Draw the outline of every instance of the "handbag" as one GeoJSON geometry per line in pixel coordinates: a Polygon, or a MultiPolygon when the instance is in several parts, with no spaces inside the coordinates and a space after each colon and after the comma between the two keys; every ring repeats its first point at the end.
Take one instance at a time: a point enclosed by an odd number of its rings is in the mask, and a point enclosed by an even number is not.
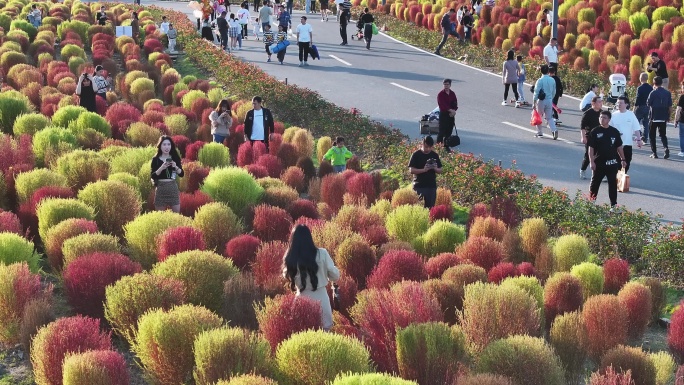
{"type": "Polygon", "coordinates": [[[449,136],[446,140],[446,146],[449,147],[455,147],[459,146],[461,142],[460,138],[457,133],[456,134],[449,136]]]}
{"type": "Polygon", "coordinates": [[[541,116],[537,110],[535,109],[533,109],[531,115],[531,119],[530,123],[532,126],[536,126],[542,124],[542,120],[541,116]]]}
{"type": "Polygon", "coordinates": [[[376,24],[374,23],[372,23],[372,33],[373,35],[377,35],[379,32],[379,30],[376,24]]]}
{"type": "Polygon", "coordinates": [[[629,191],[630,183],[630,179],[629,175],[625,173],[624,169],[622,169],[618,171],[617,176],[617,188],[619,192],[627,192],[629,191]]]}

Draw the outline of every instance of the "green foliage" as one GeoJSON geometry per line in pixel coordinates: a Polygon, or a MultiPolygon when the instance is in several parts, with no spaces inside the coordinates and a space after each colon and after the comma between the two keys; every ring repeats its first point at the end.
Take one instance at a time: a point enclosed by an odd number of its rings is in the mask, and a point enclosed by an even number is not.
{"type": "Polygon", "coordinates": [[[44,115],[39,113],[26,113],[18,116],[15,121],[13,127],[13,132],[15,136],[19,136],[23,134],[28,134],[32,136],[37,132],[45,128],[50,125],[50,119],[44,115]]]}
{"type": "MultiPolygon", "coordinates": [[[[29,100],[21,93],[14,91],[3,91],[0,95],[0,121],[0,128],[3,133],[12,133],[14,123],[18,116],[32,112],[32,106],[29,100]]],[[[1,56],[3,57],[11,53],[6,53],[1,56]]]]}
{"type": "Polygon", "coordinates": [[[45,239],[48,230],[56,225],[63,220],[71,218],[81,218],[90,220],[94,220],[95,214],[93,208],[82,202],[75,199],[51,198],[47,198],[40,201],[36,209],[36,213],[38,220],[38,230],[41,238],[45,239]]]}
{"type": "Polygon", "coordinates": [[[684,284],[684,278],[681,273],[684,269],[684,259],[680,256],[684,255],[684,228],[681,226],[672,226],[659,229],[653,236],[653,241],[647,244],[644,248],[644,254],[649,266],[649,273],[660,276],[669,280],[678,285],[684,284]]]}
{"type": "Polygon", "coordinates": [[[225,327],[204,332],[195,338],[194,347],[195,365],[194,376],[197,385],[214,385],[218,380],[244,374],[255,374],[269,377],[274,373],[275,365],[268,342],[256,333],[238,328],[225,327]]]}
{"type": "Polygon", "coordinates": [[[156,147],[150,146],[146,147],[140,147],[126,148],[119,151],[113,158],[111,162],[111,173],[126,172],[132,175],[137,175],[144,163],[150,163],[152,158],[154,157],[157,151],[156,147]]]}
{"type": "Polygon", "coordinates": [[[656,370],[656,385],[667,385],[672,383],[674,379],[674,375],[677,368],[676,363],[672,355],[664,351],[659,351],[661,352],[650,353],[649,358],[653,364],[656,370]]]}
{"type": "Polygon", "coordinates": [[[584,262],[574,266],[570,269],[571,274],[579,279],[582,285],[582,291],[585,302],[588,297],[595,295],[602,294],[603,292],[604,281],[603,268],[593,263],[588,262],[584,262]]]}
{"type": "Polygon", "coordinates": [[[66,44],[61,50],[60,54],[63,61],[69,63],[71,58],[80,58],[84,60],[86,59],[85,51],[77,45],[71,44],[66,44]]]}
{"type": "Polygon", "coordinates": [[[76,20],[69,21],[64,21],[57,26],[57,34],[60,40],[64,40],[67,31],[70,30],[76,32],[80,36],[81,40],[84,44],[88,44],[89,40],[88,31],[90,24],[82,21],[76,20]]]}
{"type": "Polygon", "coordinates": [[[206,193],[216,201],[226,203],[237,215],[243,215],[250,206],[255,206],[259,203],[264,192],[264,190],[245,169],[236,167],[212,169],[202,185],[201,190],[206,193]]]}
{"type": "Polygon", "coordinates": [[[32,272],[37,272],[39,268],[40,255],[35,252],[33,244],[31,242],[17,234],[8,232],[0,232],[0,264],[5,265],[9,265],[21,262],[26,262],[32,272]]]}
{"type": "Polygon", "coordinates": [[[334,380],[339,373],[344,372],[366,373],[372,371],[369,352],[359,340],[351,337],[320,331],[305,331],[293,335],[279,345],[276,354],[276,361],[283,378],[282,385],[319,385],[334,380]]]}
{"type": "Polygon", "coordinates": [[[539,281],[536,277],[524,276],[518,276],[516,277],[510,277],[503,280],[500,285],[502,287],[515,286],[520,288],[527,292],[536,301],[540,314],[540,321],[542,326],[544,323],[544,289],[539,281]]]}
{"type": "Polygon", "coordinates": [[[78,147],[78,143],[76,137],[68,130],[60,127],[50,126],[36,133],[33,137],[33,152],[35,157],[36,165],[40,167],[46,165],[51,160],[55,160],[59,154],[70,152],[78,147]]]}
{"type": "Polygon", "coordinates": [[[223,98],[223,91],[219,88],[211,88],[207,94],[207,96],[210,101],[212,105],[218,105],[218,104],[223,98]]]}
{"type": "Polygon", "coordinates": [[[331,385],[417,385],[416,382],[403,379],[399,377],[395,377],[385,373],[370,373],[366,374],[341,374],[337,376],[331,385]]]}
{"type": "Polygon", "coordinates": [[[584,367],[587,356],[587,331],[581,315],[578,311],[561,314],[555,318],[551,327],[549,338],[549,342],[558,356],[563,366],[568,383],[575,383],[578,377],[582,375],[584,371],[584,367]]]}
{"type": "Polygon", "coordinates": [[[198,159],[201,164],[205,166],[213,168],[222,167],[226,167],[230,165],[230,156],[229,151],[227,147],[220,143],[208,143],[200,149],[198,155],[198,159]]]}
{"type": "Polygon", "coordinates": [[[532,256],[538,255],[542,246],[546,244],[548,237],[548,227],[542,218],[526,218],[522,223],[519,230],[519,234],[521,239],[521,244],[523,251],[532,256]]]}
{"type": "Polygon", "coordinates": [[[632,30],[635,36],[640,36],[641,32],[646,29],[650,28],[650,22],[648,17],[645,13],[641,12],[636,12],[629,16],[629,23],[632,30]]]}
{"type": "Polygon", "coordinates": [[[433,223],[426,233],[418,237],[414,242],[415,250],[424,256],[431,257],[444,252],[453,252],[457,246],[464,242],[466,238],[465,230],[464,226],[455,224],[446,220],[440,220],[433,223]]]}
{"type": "Polygon", "coordinates": [[[35,27],[29,22],[26,20],[19,19],[11,21],[10,30],[14,30],[17,29],[26,32],[29,36],[29,40],[34,40],[38,32],[37,28],[35,27]]]}
{"type": "Polygon", "coordinates": [[[606,352],[601,359],[600,364],[600,369],[603,370],[611,366],[614,368],[619,368],[623,371],[630,370],[635,384],[648,385],[656,385],[656,369],[654,363],[649,357],[641,348],[619,345],[606,352]]]}
{"type": "Polygon", "coordinates": [[[25,202],[30,199],[34,192],[42,187],[49,186],[67,187],[68,183],[66,178],[62,175],[49,170],[47,169],[39,168],[18,174],[15,178],[15,186],[18,199],[20,203],[25,202]]]}
{"type": "Polygon", "coordinates": [[[139,216],[124,226],[125,237],[128,245],[131,258],[135,261],[141,263],[144,269],[149,269],[157,260],[157,252],[156,237],[171,227],[192,226],[192,220],[180,214],[168,212],[154,211],[139,216]]]}
{"type": "Polygon", "coordinates": [[[410,242],[427,231],[429,224],[429,210],[420,205],[401,205],[388,214],[385,221],[387,230],[389,235],[401,241],[410,242]]]}
{"type": "Polygon", "coordinates": [[[189,124],[186,116],[182,114],[173,114],[164,117],[164,123],[167,127],[172,135],[187,135],[189,128],[189,124]]]}
{"type": "Polygon", "coordinates": [[[54,127],[68,128],[71,123],[79,118],[81,114],[88,112],[84,107],[78,106],[72,106],[70,105],[59,108],[55,113],[52,118],[52,123],[54,127]]]}
{"type": "Polygon", "coordinates": [[[118,181],[126,184],[131,187],[140,195],[140,183],[139,179],[135,176],[131,174],[124,172],[120,172],[118,173],[114,173],[109,175],[108,180],[113,181],[118,181]]]}
{"type": "Polygon", "coordinates": [[[109,138],[112,136],[111,127],[110,125],[103,117],[96,113],[90,112],[82,112],[76,119],[71,121],[68,125],[68,128],[75,134],[88,128],[92,128],[106,137],[109,138]]]}
{"type": "Polygon", "coordinates": [[[177,279],[185,284],[188,303],[204,306],[211,310],[219,312],[222,304],[223,283],[239,272],[230,259],[223,258],[221,255],[208,251],[191,250],[171,256],[154,266],[152,274],[177,279]]]}
{"type": "Polygon", "coordinates": [[[390,201],[386,199],[377,199],[371,206],[369,210],[371,212],[379,215],[383,221],[386,220],[387,215],[392,211],[392,207],[390,201]]]}
{"type": "Polygon", "coordinates": [[[95,220],[101,232],[118,236],[123,236],[123,226],[134,219],[140,214],[141,208],[141,204],[138,191],[123,182],[102,180],[87,185],[78,193],[78,199],[93,207],[96,211],[95,220]]]}
{"type": "Polygon", "coordinates": [[[195,214],[194,221],[194,226],[202,232],[205,243],[208,249],[223,252],[228,241],[243,232],[243,225],[241,221],[225,203],[217,202],[213,202],[204,205],[199,208],[195,214]]]}
{"type": "Polygon", "coordinates": [[[561,385],[565,383],[560,361],[550,346],[543,339],[527,336],[517,335],[495,341],[485,348],[478,360],[476,367],[477,372],[497,374],[509,377],[517,383],[529,385],[561,385]]]}
{"type": "Polygon", "coordinates": [[[132,347],[148,375],[152,377],[157,383],[176,384],[184,383],[186,379],[191,378],[194,363],[193,344],[196,337],[204,331],[220,327],[222,323],[221,318],[203,307],[191,305],[181,305],[173,308],[167,312],[160,309],[151,310],[139,318],[136,340],[132,347]]]}
{"type": "Polygon", "coordinates": [[[106,288],[104,311],[105,317],[115,332],[126,339],[130,345],[134,344],[137,331],[138,321],[141,316],[152,309],[158,309],[167,310],[174,306],[183,304],[185,300],[185,291],[182,283],[176,280],[144,273],[140,273],[132,276],[125,276],[112,285],[106,288]]]}
{"type": "Polygon", "coordinates": [[[107,178],[110,166],[107,160],[100,153],[89,150],[75,150],[59,157],[54,166],[55,171],[66,178],[67,182],[67,186],[71,188],[75,191],[82,189],[86,184],[107,178]]]}
{"type": "Polygon", "coordinates": [[[466,358],[465,338],[461,329],[457,326],[451,327],[444,323],[433,323],[413,324],[398,330],[396,335],[397,357],[399,372],[402,378],[415,381],[421,384],[439,384],[452,383],[456,376],[460,363],[466,358]]]}
{"type": "Polygon", "coordinates": [[[565,272],[570,271],[572,267],[581,263],[588,261],[590,253],[588,242],[584,237],[574,234],[567,235],[564,235],[558,238],[553,246],[553,250],[555,257],[555,272],[565,272]]]}
{"type": "Polygon", "coordinates": [[[230,380],[222,380],[216,383],[216,385],[279,385],[275,380],[261,376],[249,374],[241,375],[230,378],[230,380]]]}
{"type": "Polygon", "coordinates": [[[203,91],[197,90],[191,90],[186,94],[184,95],[181,101],[182,106],[187,110],[191,110],[192,105],[194,101],[199,99],[202,98],[206,98],[207,96],[203,91]]]}
{"type": "Polygon", "coordinates": [[[130,85],[130,94],[136,96],[141,95],[144,91],[149,91],[153,93],[155,92],[155,85],[153,80],[148,78],[138,78],[133,81],[130,85]]]}
{"type": "Polygon", "coordinates": [[[588,22],[593,25],[596,21],[597,15],[596,16],[596,11],[592,8],[582,8],[578,13],[578,22],[580,23],[584,22],[588,22]]]}
{"type": "Polygon", "coordinates": [[[128,142],[135,147],[152,146],[156,144],[162,133],[158,128],[146,124],[142,122],[136,122],[131,125],[126,132],[125,137],[127,142],[128,142]]]}
{"type": "Polygon", "coordinates": [[[96,252],[121,253],[121,247],[119,244],[119,239],[115,236],[99,233],[85,233],[66,239],[62,244],[62,250],[64,265],[64,267],[78,258],[84,255],[96,252]]]}
{"type": "Polygon", "coordinates": [[[652,14],[652,23],[659,21],[669,22],[671,18],[681,16],[679,12],[676,7],[670,6],[659,6],[655,8],[652,14]]]}

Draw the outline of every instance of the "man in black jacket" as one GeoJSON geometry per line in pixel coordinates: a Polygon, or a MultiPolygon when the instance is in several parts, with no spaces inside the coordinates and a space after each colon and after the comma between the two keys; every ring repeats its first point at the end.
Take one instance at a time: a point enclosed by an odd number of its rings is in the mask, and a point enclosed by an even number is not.
{"type": "Polygon", "coordinates": [[[672,95],[663,85],[663,79],[659,76],[654,77],[654,89],[648,96],[646,103],[650,110],[650,119],[649,136],[651,149],[652,153],[650,157],[655,159],[659,158],[656,152],[656,145],[655,140],[657,131],[661,139],[664,150],[664,159],[669,159],[669,154],[668,141],[666,135],[666,126],[671,114],[672,100],[672,95]]]}
{"type": "Polygon", "coordinates": [[[228,39],[228,23],[226,19],[227,14],[224,10],[216,20],[217,27],[221,38],[221,45],[224,50],[227,49],[228,39]]]}
{"type": "Polygon", "coordinates": [[[350,11],[352,6],[352,4],[349,0],[345,0],[345,1],[339,4],[337,13],[339,18],[340,28],[340,34],[343,42],[339,45],[348,45],[347,36],[347,26],[349,22],[351,15],[350,11]]]}
{"type": "MultiPolygon", "coordinates": [[[[559,98],[562,97],[564,89],[561,80],[557,75],[557,68],[554,66],[549,66],[549,75],[555,80],[556,86],[556,92],[552,100],[553,101],[553,105],[558,106],[559,98]]],[[[558,112],[554,107],[553,114],[553,118],[556,119],[556,124],[563,123],[559,119],[558,112]]]]}
{"type": "Polygon", "coordinates": [[[260,141],[264,143],[268,149],[270,136],[275,132],[273,117],[269,109],[262,107],[262,99],[259,95],[252,98],[253,109],[247,112],[244,121],[244,127],[245,141],[251,141],[249,142],[260,141]]]}

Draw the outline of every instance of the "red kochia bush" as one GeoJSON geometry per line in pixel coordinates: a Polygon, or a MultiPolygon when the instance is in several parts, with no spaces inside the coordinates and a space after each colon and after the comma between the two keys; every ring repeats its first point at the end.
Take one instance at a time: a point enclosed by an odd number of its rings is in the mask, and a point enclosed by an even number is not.
{"type": "MultiPolygon", "coordinates": [[[[190,193],[195,191],[199,189],[199,187],[203,182],[208,175],[211,168],[203,166],[197,162],[189,162],[184,165],[184,169],[185,175],[183,179],[187,180],[187,184],[185,188],[185,192],[190,193]]],[[[183,205],[181,205],[182,210],[183,205]]]]}
{"type": "MultiPolygon", "coordinates": [[[[679,303],[679,307],[673,314],[670,320],[670,325],[668,333],[668,344],[673,353],[678,356],[679,361],[684,360],[684,301],[679,303]]],[[[681,366],[678,374],[684,375],[683,371],[681,366]]]]}
{"type": "Polygon", "coordinates": [[[185,226],[170,228],[165,231],[156,238],[158,261],[162,262],[170,256],[181,252],[193,250],[205,250],[206,248],[203,238],[203,234],[200,230],[193,227],[185,226]]]}
{"type": "Polygon", "coordinates": [[[291,216],[294,221],[295,221],[301,217],[305,217],[313,219],[318,219],[319,217],[318,211],[316,205],[311,201],[307,199],[297,199],[288,206],[286,210],[291,216]]]}
{"type": "Polygon", "coordinates": [[[517,269],[520,276],[523,276],[536,277],[537,273],[535,268],[533,264],[529,262],[524,262],[517,265],[517,269]]]}
{"type": "Polygon", "coordinates": [[[139,121],[142,115],[138,109],[132,105],[123,102],[119,102],[111,105],[107,110],[105,118],[112,128],[112,136],[116,139],[122,139],[128,127],[131,123],[139,121]]]}
{"type": "MultiPolygon", "coordinates": [[[[293,166],[296,164],[298,157],[297,149],[293,145],[289,143],[281,143],[276,153],[276,155],[281,162],[283,168],[288,168],[293,166]]],[[[270,154],[270,147],[269,152],[270,154]]]]}
{"type": "Polygon", "coordinates": [[[99,230],[97,224],[93,221],[80,218],[70,218],[54,227],[55,231],[48,231],[46,238],[44,241],[45,250],[48,257],[48,261],[54,270],[61,270],[63,263],[63,259],[62,246],[65,240],[78,235],[86,233],[95,233],[99,230]]]}
{"type": "Polygon", "coordinates": [[[624,285],[629,281],[630,273],[629,263],[625,260],[618,258],[612,258],[605,261],[603,265],[604,283],[604,292],[608,294],[617,294],[624,285]]]}
{"type": "Polygon", "coordinates": [[[257,179],[262,178],[269,176],[268,174],[268,170],[264,167],[259,165],[253,164],[249,164],[246,168],[249,173],[257,179]]]}
{"type": "Polygon", "coordinates": [[[279,344],[295,333],[311,329],[319,329],[321,326],[321,307],[320,302],[304,296],[297,297],[293,294],[279,295],[272,299],[267,298],[263,306],[257,310],[257,318],[259,325],[259,329],[272,348],[274,352],[279,344]]]}
{"type": "Polygon", "coordinates": [[[466,227],[469,231],[470,226],[477,217],[486,217],[491,216],[488,207],[483,203],[476,203],[471,209],[469,213],[468,221],[466,227]]]}
{"type": "Polygon", "coordinates": [[[4,134],[0,136],[0,172],[6,173],[9,168],[21,164],[25,164],[33,167],[34,163],[34,157],[32,149],[32,137],[26,133],[17,138],[13,139],[12,136],[4,134]]]}
{"type": "Polygon", "coordinates": [[[384,225],[371,225],[361,229],[360,233],[363,237],[370,245],[375,246],[381,246],[389,241],[389,236],[386,229],[384,225]]]}
{"type": "Polygon", "coordinates": [[[207,194],[198,190],[193,191],[195,192],[189,193],[184,192],[180,194],[180,204],[181,208],[180,212],[184,215],[190,217],[194,217],[195,212],[201,207],[206,204],[213,202],[213,199],[207,194]]]}
{"type": "Polygon", "coordinates": [[[72,379],[84,378],[82,377],[94,379],[95,375],[100,380],[108,379],[107,385],[130,385],[130,379],[126,361],[122,354],[116,351],[106,350],[92,350],[77,355],[67,361],[65,360],[64,374],[65,378],[71,370],[72,379]]]}
{"type": "Polygon", "coordinates": [[[519,272],[515,265],[509,262],[502,262],[493,267],[488,273],[488,280],[489,282],[498,284],[504,280],[505,278],[518,276],[519,272]]]}
{"type": "Polygon", "coordinates": [[[425,268],[429,279],[440,278],[445,271],[449,268],[458,265],[462,263],[462,261],[456,254],[452,253],[442,253],[430,258],[425,264],[425,268]]]}
{"type": "Polygon", "coordinates": [[[544,288],[544,304],[546,319],[546,326],[550,327],[556,316],[577,310],[582,306],[583,301],[582,286],[580,280],[571,274],[566,272],[556,273],[556,274],[549,278],[544,288]]]}
{"type": "Polygon", "coordinates": [[[190,144],[190,139],[184,135],[175,135],[171,137],[173,141],[179,151],[181,155],[181,157],[185,157],[185,149],[188,144],[190,144]]]}
{"type": "Polygon", "coordinates": [[[198,160],[198,154],[199,152],[206,143],[207,142],[201,141],[196,141],[192,143],[187,145],[185,149],[185,158],[189,160],[196,161],[198,160]]]}
{"type": "Polygon", "coordinates": [[[640,283],[634,282],[629,282],[616,294],[627,311],[628,317],[628,332],[629,336],[635,339],[640,339],[645,332],[651,319],[652,299],[652,294],[650,289],[646,286],[640,283]]]}
{"type": "Polygon", "coordinates": [[[261,242],[257,237],[247,234],[243,234],[232,239],[226,243],[223,255],[225,257],[232,260],[235,266],[242,270],[249,266],[249,264],[254,261],[261,242]]]}
{"type": "Polygon", "coordinates": [[[346,191],[346,181],[343,175],[339,174],[328,174],[323,177],[321,181],[321,197],[323,202],[327,203],[330,208],[335,212],[339,211],[344,203],[343,197],[346,191]]]}
{"type": "Polygon", "coordinates": [[[367,280],[367,284],[369,288],[388,288],[394,283],[404,280],[421,281],[426,279],[427,275],[424,264],[420,256],[416,253],[412,251],[400,250],[391,250],[383,255],[378,264],[372,271],[367,280]]]}
{"type": "Polygon", "coordinates": [[[258,249],[251,267],[256,283],[263,287],[273,283],[274,279],[281,283],[282,277],[282,265],[283,257],[288,247],[285,242],[276,241],[265,243],[258,249]]]}
{"type": "Polygon", "coordinates": [[[481,267],[488,271],[494,266],[503,260],[504,256],[504,250],[501,243],[488,237],[470,236],[467,241],[457,248],[456,253],[462,259],[471,261],[472,263],[481,267]]]}
{"type": "MultiPolygon", "coordinates": [[[[339,294],[339,310],[345,317],[349,317],[349,310],[356,302],[356,298],[358,291],[358,286],[355,280],[345,274],[341,274],[340,279],[336,283],[338,286],[339,294]]],[[[331,290],[327,290],[328,296],[332,307],[334,308],[333,291],[331,290]]]]}
{"type": "MultiPolygon", "coordinates": [[[[275,178],[279,178],[282,171],[282,164],[281,160],[277,157],[269,154],[265,154],[258,157],[256,164],[263,167],[267,170],[269,176],[275,178]]],[[[256,142],[257,144],[262,142],[256,142]]]]}
{"type": "Polygon", "coordinates": [[[261,204],[254,209],[254,217],[252,226],[255,235],[266,242],[271,241],[278,240],[287,241],[293,221],[292,218],[284,209],[277,207],[264,204],[261,204]]]}
{"type": "Polygon", "coordinates": [[[0,233],[4,232],[8,232],[15,233],[21,235],[23,234],[22,226],[20,221],[16,214],[6,211],[0,211],[0,233]]]}
{"type": "Polygon", "coordinates": [[[68,265],[63,272],[64,286],[69,303],[77,313],[98,318],[103,318],[103,303],[105,299],[105,287],[114,283],[124,276],[134,274],[142,271],[141,265],[125,256],[117,253],[94,252],[80,257],[68,265]]]}
{"type": "Polygon", "coordinates": [[[291,166],[286,169],[281,176],[281,180],[287,185],[295,189],[300,193],[304,192],[306,188],[306,178],[303,171],[299,167],[291,166]]]}
{"type": "Polygon", "coordinates": [[[251,142],[245,142],[238,147],[238,152],[236,161],[239,167],[244,167],[253,163],[254,161],[254,155],[252,147],[251,142]]]}
{"type": "Polygon", "coordinates": [[[356,198],[360,198],[365,197],[368,204],[372,204],[375,201],[377,194],[374,181],[372,175],[365,173],[356,173],[348,179],[346,188],[348,188],[346,192],[356,198]]]}
{"type": "Polygon", "coordinates": [[[611,295],[596,295],[588,298],[583,307],[582,313],[582,317],[586,326],[588,343],[587,350],[590,357],[597,359],[601,357],[607,351],[621,344],[625,344],[627,340],[628,326],[628,314],[626,309],[617,296],[611,295]]]}
{"type": "Polygon", "coordinates": [[[62,364],[65,357],[70,354],[95,350],[112,350],[110,334],[100,331],[100,320],[81,316],[61,318],[40,329],[32,341],[31,350],[31,361],[34,371],[36,383],[54,385],[62,385],[62,364]]]}
{"type": "Polygon", "coordinates": [[[453,219],[453,208],[449,206],[445,205],[438,205],[430,208],[430,220],[433,222],[443,219],[450,221],[453,219]]]}

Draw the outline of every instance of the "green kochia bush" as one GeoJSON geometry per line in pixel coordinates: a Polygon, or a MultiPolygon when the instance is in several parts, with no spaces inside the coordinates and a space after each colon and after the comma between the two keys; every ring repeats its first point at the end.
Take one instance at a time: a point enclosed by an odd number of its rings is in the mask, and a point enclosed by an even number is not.
{"type": "Polygon", "coordinates": [[[36,212],[38,220],[38,229],[40,237],[44,239],[49,229],[66,219],[73,218],[82,218],[90,220],[94,220],[95,214],[93,208],[82,202],[75,199],[53,198],[47,198],[42,200],[37,207],[36,212]]]}
{"type": "Polygon", "coordinates": [[[477,371],[481,373],[488,373],[497,374],[509,377],[516,383],[530,385],[561,385],[565,383],[561,363],[551,347],[543,339],[527,336],[517,335],[492,342],[481,354],[477,363],[477,371]]]}
{"type": "Polygon", "coordinates": [[[18,116],[15,121],[13,127],[13,132],[15,136],[18,136],[24,134],[34,135],[37,132],[45,128],[50,125],[50,119],[44,115],[39,113],[26,113],[18,116]]]}
{"type": "Polygon", "coordinates": [[[222,167],[226,167],[230,165],[230,156],[229,151],[227,147],[220,143],[208,143],[200,149],[198,155],[198,159],[201,164],[205,166],[213,168],[222,167]]]}
{"type": "Polygon", "coordinates": [[[276,355],[277,364],[283,379],[281,383],[285,385],[321,385],[333,380],[339,373],[348,371],[358,373],[372,372],[372,368],[369,353],[363,343],[354,338],[322,331],[305,331],[293,335],[279,346],[276,355]]]}
{"type": "Polygon", "coordinates": [[[259,203],[264,192],[264,190],[256,181],[252,175],[248,173],[245,169],[236,167],[212,169],[204,182],[201,189],[216,201],[226,203],[234,213],[241,215],[245,213],[249,206],[253,206],[259,203]]]}
{"type": "Polygon", "coordinates": [[[267,341],[256,333],[238,328],[225,327],[204,332],[195,338],[194,347],[195,364],[194,377],[197,385],[213,385],[219,380],[243,374],[256,374],[268,377],[273,375],[275,367],[274,361],[271,356],[271,348],[267,341]]]}
{"type": "Polygon", "coordinates": [[[87,128],[91,128],[108,138],[112,137],[111,126],[103,117],[96,113],[90,112],[82,112],[77,118],[69,123],[68,127],[72,132],[76,133],[83,130],[87,128]]]}
{"type": "Polygon", "coordinates": [[[48,186],[67,187],[67,179],[63,175],[47,169],[39,168],[18,174],[15,178],[15,187],[18,199],[20,203],[25,202],[32,196],[34,192],[42,187],[48,186]]]}
{"type": "Polygon", "coordinates": [[[622,371],[630,370],[635,384],[646,385],[656,385],[656,369],[654,363],[649,357],[641,348],[619,345],[609,350],[601,357],[600,368],[604,370],[611,366],[622,371]]]}
{"type": "Polygon", "coordinates": [[[553,251],[556,258],[555,267],[555,271],[570,271],[572,267],[588,260],[590,253],[588,242],[584,237],[574,234],[569,234],[558,238],[553,248],[553,251]]]}
{"type": "Polygon", "coordinates": [[[672,355],[664,351],[649,354],[649,358],[653,364],[655,368],[656,372],[656,385],[667,385],[672,383],[674,379],[674,375],[677,369],[676,363],[672,355]]]}
{"type": "Polygon", "coordinates": [[[588,338],[585,324],[580,313],[577,311],[563,314],[556,317],[552,324],[549,336],[549,341],[555,352],[558,356],[563,366],[568,383],[576,383],[576,379],[584,373],[584,367],[587,356],[587,340],[588,338]]]}
{"type": "Polygon", "coordinates": [[[337,376],[331,385],[417,385],[416,382],[403,379],[399,377],[394,377],[384,373],[369,373],[365,374],[341,374],[337,376]]]}
{"type": "MultiPolygon", "coordinates": [[[[142,165],[151,162],[151,158],[155,156],[157,149],[151,146],[146,147],[141,147],[127,148],[115,155],[111,162],[111,173],[126,172],[132,175],[138,175],[142,165]]],[[[146,182],[149,184],[149,174],[146,182]]]]}
{"type": "Polygon", "coordinates": [[[64,176],[67,180],[68,186],[75,191],[82,189],[86,184],[107,178],[110,166],[106,158],[97,152],[86,150],[77,150],[64,154],[58,158],[54,167],[55,171],[64,176]]]}
{"type": "Polygon", "coordinates": [[[388,234],[401,241],[410,242],[427,231],[429,224],[429,210],[419,205],[401,205],[388,214],[385,221],[388,234]]]}
{"type": "Polygon", "coordinates": [[[120,253],[121,249],[118,238],[114,236],[100,233],[85,233],[66,239],[62,244],[63,265],[67,265],[81,256],[95,252],[114,253],[120,253]]]}
{"type": "Polygon", "coordinates": [[[89,112],[83,107],[79,106],[68,105],[60,108],[56,111],[52,118],[52,123],[54,127],[68,128],[71,123],[72,122],[77,120],[81,114],[89,112]]]}
{"type": "Polygon", "coordinates": [[[603,268],[593,263],[588,262],[584,262],[571,267],[571,274],[579,279],[582,285],[582,292],[585,300],[592,295],[603,294],[604,279],[603,268]]]}
{"type": "Polygon", "coordinates": [[[173,227],[188,226],[192,226],[192,219],[179,214],[168,212],[154,211],[139,216],[124,226],[125,237],[130,251],[130,255],[132,259],[140,263],[145,269],[149,269],[157,260],[157,252],[156,237],[169,228],[173,227]]]}
{"type": "Polygon", "coordinates": [[[460,362],[466,357],[465,338],[460,328],[456,326],[451,327],[443,323],[423,323],[421,324],[413,324],[403,329],[398,330],[396,335],[397,357],[399,372],[402,378],[414,380],[421,384],[432,384],[436,385],[449,384],[455,380],[460,362]]]}
{"type": "Polygon", "coordinates": [[[78,385],[91,384],[114,385],[129,385],[129,375],[126,361],[121,353],[109,350],[94,350],[86,352],[70,355],[66,357],[63,363],[63,385],[78,385]]]}
{"type": "Polygon", "coordinates": [[[138,192],[133,188],[123,182],[102,180],[87,185],[78,193],[78,199],[93,207],[96,211],[95,220],[99,228],[102,232],[119,236],[123,236],[123,226],[137,217],[141,210],[141,205],[138,192]]]}
{"type": "Polygon", "coordinates": [[[413,242],[417,252],[427,257],[431,257],[444,252],[453,252],[457,246],[465,241],[466,236],[464,227],[445,220],[439,220],[434,223],[427,231],[426,233],[419,237],[413,242]]]}
{"type": "Polygon", "coordinates": [[[201,206],[196,212],[194,219],[194,226],[202,232],[207,248],[221,252],[225,249],[226,243],[230,240],[243,232],[243,226],[241,221],[225,203],[217,202],[213,202],[201,206]]]}
{"type": "Polygon", "coordinates": [[[38,166],[42,166],[52,159],[53,159],[56,154],[66,153],[78,148],[78,144],[76,136],[68,130],[60,127],[50,126],[36,133],[33,137],[33,151],[37,167],[38,166]],[[50,155],[52,158],[45,158],[50,155]]]}
{"type": "Polygon", "coordinates": [[[185,290],[182,282],[175,279],[152,275],[147,273],[141,273],[130,276],[126,276],[106,288],[105,301],[105,317],[116,333],[123,337],[133,346],[135,339],[139,318],[148,311],[152,309],[168,310],[174,306],[181,305],[185,302],[185,290]]]}
{"type": "MultiPolygon", "coordinates": [[[[11,133],[16,117],[26,113],[32,112],[32,105],[28,99],[22,93],[15,91],[5,91],[0,94],[0,111],[3,111],[0,115],[0,129],[5,133],[11,133]]],[[[9,52],[8,55],[12,55],[9,52]]]]}
{"type": "Polygon", "coordinates": [[[261,376],[249,374],[245,374],[247,375],[242,375],[233,377],[229,380],[222,380],[216,383],[216,385],[279,385],[275,380],[261,376]]]}
{"type": "Polygon", "coordinates": [[[544,290],[540,282],[536,277],[522,276],[510,277],[501,282],[500,286],[502,287],[515,286],[521,288],[534,298],[537,303],[537,307],[540,312],[541,325],[543,326],[545,321],[544,312],[544,290]]]}
{"type": "Polygon", "coordinates": [[[239,272],[230,259],[226,259],[219,255],[209,251],[191,250],[174,255],[159,263],[153,268],[152,274],[177,279],[184,283],[186,291],[188,302],[198,305],[202,305],[211,310],[218,312],[221,308],[224,282],[239,272]]]}
{"type": "Polygon", "coordinates": [[[205,308],[192,305],[181,305],[173,308],[168,312],[158,309],[145,313],[139,320],[136,341],[132,347],[145,369],[148,375],[154,379],[156,383],[169,384],[181,384],[191,377],[194,363],[193,348],[193,343],[196,337],[204,331],[220,327],[222,323],[221,318],[205,308]]]}

